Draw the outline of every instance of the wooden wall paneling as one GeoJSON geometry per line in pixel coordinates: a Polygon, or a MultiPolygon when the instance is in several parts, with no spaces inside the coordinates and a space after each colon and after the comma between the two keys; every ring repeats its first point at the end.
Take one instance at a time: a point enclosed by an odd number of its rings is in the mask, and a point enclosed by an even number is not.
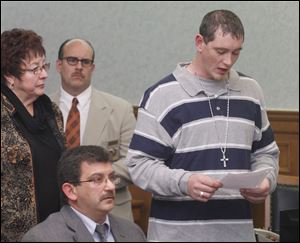
{"type": "Polygon", "coordinates": [[[268,111],[268,117],[275,135],[275,139],[279,147],[280,151],[280,158],[279,162],[280,168],[279,174],[295,176],[299,176],[299,112],[287,111],[268,111]]]}
{"type": "MultiPolygon", "coordinates": [[[[275,139],[277,143],[280,150],[279,167],[279,171],[278,184],[286,184],[299,185],[299,112],[289,111],[268,111],[268,117],[274,133],[275,139]]],[[[263,228],[268,229],[270,225],[270,196],[264,203],[260,204],[252,204],[252,209],[254,220],[254,226],[257,228],[263,228]]]]}
{"type": "Polygon", "coordinates": [[[151,199],[152,197],[150,192],[147,192],[143,190],[135,185],[134,186],[133,184],[129,186],[129,189],[132,195],[132,205],[133,215],[135,223],[139,225],[142,229],[144,231],[145,235],[147,235],[148,221],[150,211],[151,203],[151,199]]]}

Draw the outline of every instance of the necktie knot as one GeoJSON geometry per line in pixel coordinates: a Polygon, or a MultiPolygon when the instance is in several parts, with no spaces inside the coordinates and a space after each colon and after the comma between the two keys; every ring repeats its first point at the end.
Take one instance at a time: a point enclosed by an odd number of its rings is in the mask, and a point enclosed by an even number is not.
{"type": "Polygon", "coordinates": [[[72,103],[73,107],[75,105],[76,107],[79,102],[77,98],[73,98],[72,103]]]}
{"type": "Polygon", "coordinates": [[[103,224],[97,224],[95,231],[99,234],[101,242],[107,242],[106,237],[106,228],[105,226],[107,225],[103,224]]]}

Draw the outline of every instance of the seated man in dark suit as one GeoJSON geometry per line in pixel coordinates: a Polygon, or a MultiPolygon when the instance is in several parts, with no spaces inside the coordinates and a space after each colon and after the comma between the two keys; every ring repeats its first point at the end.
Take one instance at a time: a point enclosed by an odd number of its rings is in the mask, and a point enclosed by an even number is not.
{"type": "Polygon", "coordinates": [[[133,242],[146,241],[144,234],[140,228],[135,224],[127,220],[114,216],[108,213],[114,208],[115,192],[115,186],[118,182],[119,178],[115,176],[108,154],[104,149],[98,146],[79,146],[65,152],[60,159],[58,167],[58,182],[61,192],[63,206],[59,212],[51,214],[46,220],[32,228],[23,238],[22,241],[51,242],[49,241],[71,242],[82,241],[86,242],[101,241],[120,241],[124,242],[129,241],[133,242]]]}

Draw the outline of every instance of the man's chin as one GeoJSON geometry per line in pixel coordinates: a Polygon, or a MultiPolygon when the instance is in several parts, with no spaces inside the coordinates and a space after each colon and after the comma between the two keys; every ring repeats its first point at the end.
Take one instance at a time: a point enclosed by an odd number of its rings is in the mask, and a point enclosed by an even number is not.
{"type": "Polygon", "coordinates": [[[228,78],[226,77],[228,76],[227,73],[223,74],[217,73],[219,74],[215,74],[214,76],[214,80],[218,81],[222,81],[228,78]]]}
{"type": "Polygon", "coordinates": [[[111,205],[106,205],[102,208],[106,208],[105,209],[108,213],[112,211],[115,205],[113,204],[109,204],[111,205]]]}
{"type": "Polygon", "coordinates": [[[104,207],[109,208],[111,208],[109,207],[113,208],[115,204],[115,202],[114,198],[106,198],[108,199],[104,199],[103,198],[102,203],[104,206],[104,207]]]}
{"type": "Polygon", "coordinates": [[[219,81],[227,79],[229,73],[229,69],[217,69],[215,73],[214,71],[215,80],[218,80],[219,81]]]}

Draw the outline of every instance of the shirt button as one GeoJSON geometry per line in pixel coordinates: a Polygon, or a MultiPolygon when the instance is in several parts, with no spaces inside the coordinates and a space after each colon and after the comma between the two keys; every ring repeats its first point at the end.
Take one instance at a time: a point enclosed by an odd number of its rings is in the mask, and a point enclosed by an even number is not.
{"type": "Polygon", "coordinates": [[[218,110],[219,112],[220,108],[219,105],[218,107],[217,105],[216,110],[218,110]]]}

